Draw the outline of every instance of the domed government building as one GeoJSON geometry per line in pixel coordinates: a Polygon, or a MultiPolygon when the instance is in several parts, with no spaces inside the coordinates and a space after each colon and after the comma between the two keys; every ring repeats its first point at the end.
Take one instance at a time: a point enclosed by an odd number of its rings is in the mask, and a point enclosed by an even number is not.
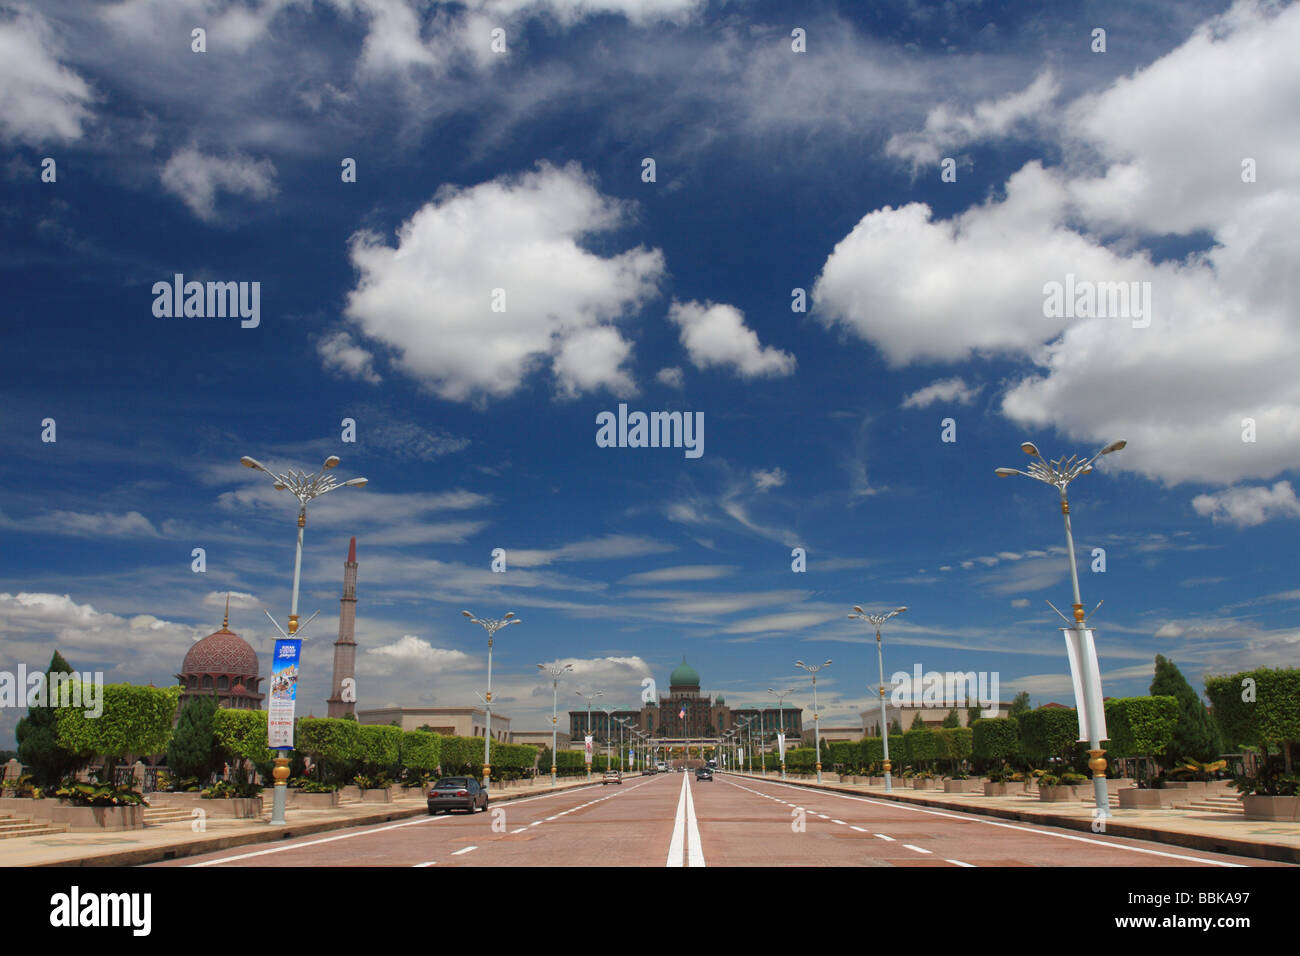
{"type": "Polygon", "coordinates": [[[175,675],[183,689],[179,701],[179,709],[183,709],[193,698],[215,695],[221,708],[260,710],[265,696],[258,691],[260,682],[258,657],[251,645],[229,629],[229,600],[221,629],[195,642],[186,654],[179,674],[175,675]]]}
{"type": "MultiPolygon", "coordinates": [[[[756,734],[773,735],[779,730],[784,730],[790,746],[798,746],[802,732],[802,709],[788,703],[779,707],[774,699],[771,706],[736,708],[729,707],[722,695],[713,696],[702,693],[700,674],[683,659],[670,675],[668,694],[659,694],[656,702],[647,703],[640,710],[618,710],[609,714],[593,705],[590,712],[590,731],[598,742],[611,738],[617,743],[620,729],[616,719],[622,719],[630,726],[658,739],[696,741],[714,739],[738,727],[746,718],[752,718],[752,728],[756,734]]],[[[571,737],[579,743],[588,731],[588,710],[569,711],[571,737]]]]}

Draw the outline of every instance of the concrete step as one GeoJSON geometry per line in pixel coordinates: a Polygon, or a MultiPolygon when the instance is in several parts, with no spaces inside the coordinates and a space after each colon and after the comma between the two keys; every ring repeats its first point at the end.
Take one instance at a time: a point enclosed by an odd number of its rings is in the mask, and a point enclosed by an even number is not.
{"type": "Polygon", "coordinates": [[[32,836],[66,833],[69,827],[65,824],[55,824],[43,822],[34,822],[26,818],[16,819],[10,818],[0,822],[0,839],[7,839],[32,836]]]}
{"type": "Polygon", "coordinates": [[[193,820],[192,808],[145,808],[143,815],[144,824],[147,826],[181,822],[189,822],[193,820]]]}

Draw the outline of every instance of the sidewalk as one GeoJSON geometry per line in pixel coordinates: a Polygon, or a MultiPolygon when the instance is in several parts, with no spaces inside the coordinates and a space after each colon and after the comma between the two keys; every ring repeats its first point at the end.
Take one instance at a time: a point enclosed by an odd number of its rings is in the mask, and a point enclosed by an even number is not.
{"type": "MultiPolygon", "coordinates": [[[[1121,836],[1186,848],[1300,865],[1300,823],[1248,821],[1239,816],[1194,809],[1120,809],[1112,806],[1099,836],[1121,836]]],[[[1093,833],[1095,802],[1042,803],[1034,792],[995,798],[978,793],[957,794],[931,790],[917,791],[902,786],[903,781],[895,780],[893,793],[886,793],[882,785],[826,783],[793,779],[781,780],[779,774],[732,773],[733,776],[806,788],[920,805],[932,808],[990,816],[1093,833]]]]}
{"type": "MultiPolygon", "coordinates": [[[[319,810],[288,808],[285,826],[270,826],[271,788],[264,791],[264,810],[261,821],[207,818],[205,832],[193,832],[191,819],[150,825],[136,830],[48,834],[0,841],[0,866],[133,866],[352,827],[378,824],[428,814],[424,790],[417,788],[388,804],[349,802],[335,808],[319,810]]],[[[552,793],[589,785],[601,786],[598,775],[589,784],[584,777],[559,780],[553,789],[544,775],[536,785],[491,790],[490,805],[552,793]]]]}

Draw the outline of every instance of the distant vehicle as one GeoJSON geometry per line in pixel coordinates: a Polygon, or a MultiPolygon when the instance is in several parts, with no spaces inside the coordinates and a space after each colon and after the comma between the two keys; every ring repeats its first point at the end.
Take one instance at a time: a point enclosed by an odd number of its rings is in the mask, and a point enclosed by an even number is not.
{"type": "Polygon", "coordinates": [[[616,770],[606,770],[603,776],[602,784],[607,785],[610,783],[616,783],[621,785],[622,781],[622,773],[616,770]]]}
{"type": "Polygon", "coordinates": [[[668,772],[668,765],[664,762],[658,762],[656,765],[656,772],[668,772]]]}
{"type": "Polygon", "coordinates": [[[707,767],[700,767],[695,772],[696,781],[713,781],[713,774],[711,769],[707,767]]]}
{"type": "Polygon", "coordinates": [[[463,810],[472,814],[480,808],[486,810],[488,803],[488,793],[475,778],[464,777],[450,777],[439,779],[429,790],[427,796],[428,815],[435,815],[440,811],[463,810]]]}
{"type": "Polygon", "coordinates": [[[717,763],[716,759],[709,759],[706,765],[711,769],[717,769],[717,763]]]}

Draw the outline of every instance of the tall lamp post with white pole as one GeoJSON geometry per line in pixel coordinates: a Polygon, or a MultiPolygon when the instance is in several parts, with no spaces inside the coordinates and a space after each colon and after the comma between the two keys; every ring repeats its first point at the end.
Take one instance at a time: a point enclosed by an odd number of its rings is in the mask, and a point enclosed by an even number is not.
{"type": "Polygon", "coordinates": [[[483,787],[486,792],[489,788],[490,780],[491,703],[492,698],[491,689],[492,657],[493,639],[496,632],[508,625],[521,622],[512,612],[507,612],[502,619],[478,619],[470,611],[462,611],[463,615],[474,623],[480,624],[488,634],[488,656],[487,689],[485,704],[487,719],[487,731],[484,738],[483,787]]]}
{"type": "Polygon", "coordinates": [[[555,665],[549,668],[540,663],[536,666],[553,677],[553,714],[552,721],[553,727],[551,752],[552,758],[550,771],[552,787],[556,786],[557,769],[556,762],[558,699],[558,680],[561,675],[574,669],[572,664],[566,664],[562,667],[555,665]]]}
{"type": "Polygon", "coordinates": [[[822,768],[820,747],[819,720],[816,686],[816,673],[831,664],[831,659],[820,665],[808,665],[801,661],[795,662],[797,666],[809,672],[812,678],[812,682],[814,701],[815,748],[816,754],[816,771],[818,784],[822,782],[822,768]]]}
{"type": "MultiPolygon", "coordinates": [[[[246,467],[263,472],[273,478],[275,490],[289,490],[299,502],[295,558],[290,612],[288,624],[288,635],[292,637],[298,630],[298,606],[304,533],[307,503],[313,499],[341,487],[362,488],[369,482],[366,478],[360,477],[339,482],[328,472],[339,464],[340,459],[332,454],[324,461],[321,473],[309,475],[303,472],[291,470],[281,474],[271,471],[258,461],[248,456],[241,457],[240,462],[246,467]]],[[[289,760],[280,749],[280,756],[275,759],[273,801],[271,825],[284,825],[289,771],[289,760]]]]}
{"type": "MultiPolygon", "coordinates": [[[[767,692],[778,699],[779,721],[780,728],[779,732],[783,737],[786,727],[784,705],[784,698],[794,693],[793,689],[778,693],[770,687],[767,692]]],[[[779,752],[781,768],[781,778],[786,780],[786,767],[784,751],[785,749],[783,744],[779,744],[779,752]]]]}
{"type": "Polygon", "coordinates": [[[908,611],[906,606],[899,607],[887,612],[869,615],[859,606],[854,606],[855,614],[850,614],[848,618],[866,621],[874,626],[877,643],[880,680],[879,691],[883,755],[883,767],[886,792],[892,792],[892,781],[888,739],[888,728],[886,722],[886,706],[885,699],[887,686],[884,679],[881,634],[881,626],[894,616],[908,611]]]}
{"type": "MultiPolygon", "coordinates": [[[[584,694],[578,690],[577,695],[583,698],[587,701],[587,711],[586,736],[592,737],[591,712],[592,702],[597,697],[603,696],[603,691],[596,691],[590,695],[584,694]]],[[[587,763],[587,780],[590,781],[591,777],[591,762],[587,763]]]]}
{"type": "Polygon", "coordinates": [[[1068,485],[1076,478],[1093,470],[1093,464],[1098,458],[1126,447],[1126,440],[1109,443],[1090,458],[1080,461],[1074,456],[1047,462],[1033,442],[1022,442],[1021,450],[1035,459],[1024,472],[1013,468],[996,468],[998,477],[1022,475],[1051,485],[1058,490],[1067,540],[1067,549],[1073,592],[1073,623],[1067,622],[1077,635],[1077,654],[1080,672],[1079,679],[1085,699],[1076,703],[1088,711],[1089,767],[1093,773],[1094,792],[1098,818],[1110,816],[1108,794],[1105,776],[1106,763],[1101,745],[1102,703],[1099,673],[1094,673],[1088,630],[1081,598],[1067,492],[1068,485]]]}

